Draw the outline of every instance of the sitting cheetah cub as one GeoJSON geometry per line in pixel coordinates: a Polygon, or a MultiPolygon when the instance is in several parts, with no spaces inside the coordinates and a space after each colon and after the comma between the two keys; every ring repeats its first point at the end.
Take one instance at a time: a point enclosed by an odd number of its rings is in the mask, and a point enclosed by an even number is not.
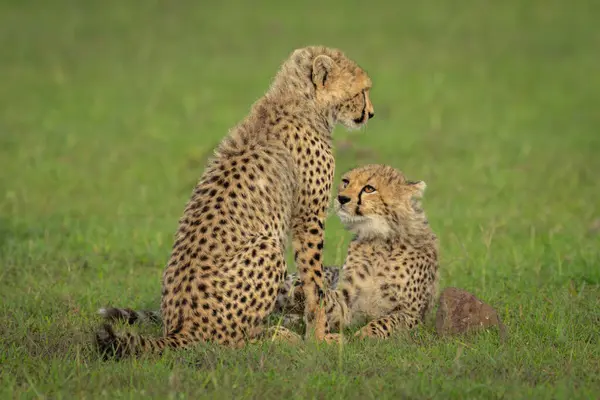
{"type": "MultiPolygon", "coordinates": [[[[415,182],[407,181],[401,172],[385,165],[368,165],[351,170],[343,176],[335,204],[336,213],[345,225],[355,236],[350,245],[345,263],[341,270],[331,267],[325,267],[326,279],[331,288],[326,292],[327,331],[331,332],[345,325],[368,322],[356,335],[362,337],[387,338],[395,330],[412,328],[424,320],[425,315],[432,307],[437,293],[438,271],[438,245],[436,236],[430,228],[419,201],[426,186],[422,181],[415,182]]],[[[295,274],[290,274],[280,289],[275,311],[301,315],[303,298],[300,282],[295,274]]],[[[339,339],[338,335],[329,335],[330,340],[339,339]]]]}
{"type": "Polygon", "coordinates": [[[131,333],[116,333],[108,323],[96,333],[96,342],[102,354],[118,357],[152,352],[161,353],[165,347],[176,348],[186,347],[200,341],[210,341],[226,346],[239,347],[259,336],[263,330],[263,320],[271,313],[286,270],[285,252],[290,234],[304,293],[307,334],[319,340],[323,339],[326,325],[324,308],[320,304],[324,291],[322,272],[322,257],[324,225],[334,174],[331,133],[338,122],[350,129],[363,127],[374,114],[369,97],[371,82],[367,74],[339,50],[322,47],[308,47],[294,51],[281,67],[267,93],[253,105],[248,116],[223,139],[196,186],[181,218],[171,256],[163,275],[161,310],[163,338],[150,338],[131,333]]]}

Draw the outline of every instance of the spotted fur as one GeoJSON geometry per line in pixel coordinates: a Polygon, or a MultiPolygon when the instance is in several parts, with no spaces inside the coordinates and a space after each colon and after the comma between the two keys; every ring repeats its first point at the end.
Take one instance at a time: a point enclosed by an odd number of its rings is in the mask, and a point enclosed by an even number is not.
{"type": "Polygon", "coordinates": [[[334,172],[331,133],[338,122],[350,129],[362,127],[374,114],[369,97],[371,82],[366,73],[339,50],[322,47],[308,47],[294,51],[281,67],[267,93],[253,105],[249,115],[223,139],[196,186],[180,220],[171,256],[163,275],[161,310],[164,335],[160,338],[150,338],[127,332],[115,332],[108,323],[97,332],[96,341],[103,354],[119,357],[149,352],[160,353],[167,347],[182,348],[200,341],[212,341],[226,346],[239,347],[259,336],[263,329],[263,321],[272,311],[286,270],[285,253],[290,233],[296,262],[304,294],[304,314],[307,325],[306,335],[319,340],[324,339],[325,312],[319,301],[325,293],[322,269],[323,232],[334,172]]]}
{"type": "MultiPolygon", "coordinates": [[[[335,203],[336,212],[345,225],[355,236],[350,245],[345,263],[335,286],[326,292],[325,303],[327,314],[327,333],[333,332],[347,325],[366,323],[356,334],[361,337],[387,338],[397,329],[410,329],[421,323],[432,306],[437,295],[438,273],[438,244],[436,235],[431,231],[420,203],[426,183],[407,181],[401,172],[384,165],[367,165],[350,171],[343,176],[335,203]]],[[[283,310],[293,314],[302,310],[302,293],[295,294],[297,287],[288,285],[279,296],[288,300],[283,310]]],[[[298,277],[291,275],[287,281],[294,281],[298,277]]],[[[329,335],[328,339],[340,339],[334,335],[329,335]]]]}
{"type": "MultiPolygon", "coordinates": [[[[273,309],[273,313],[284,314],[291,316],[291,320],[296,321],[298,320],[297,316],[302,316],[304,309],[304,296],[301,287],[301,282],[297,273],[288,274],[279,288],[275,305],[273,309]]],[[[162,322],[160,310],[135,310],[130,308],[106,307],[98,310],[98,314],[108,321],[114,322],[118,321],[132,325],[140,323],[147,323],[162,324],[162,322]]],[[[340,268],[336,266],[324,266],[323,269],[324,282],[326,287],[336,288],[340,273],[340,268]]]]}

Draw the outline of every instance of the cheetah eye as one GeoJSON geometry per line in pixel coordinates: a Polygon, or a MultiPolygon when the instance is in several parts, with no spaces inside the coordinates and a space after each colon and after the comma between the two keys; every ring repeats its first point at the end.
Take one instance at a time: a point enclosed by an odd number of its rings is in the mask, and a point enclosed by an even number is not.
{"type": "Polygon", "coordinates": [[[364,192],[367,193],[372,193],[376,191],[376,190],[373,186],[369,185],[366,185],[363,189],[364,192]]]}
{"type": "Polygon", "coordinates": [[[343,179],[341,182],[341,186],[342,188],[346,188],[348,186],[349,182],[349,180],[347,179],[343,179]]]}

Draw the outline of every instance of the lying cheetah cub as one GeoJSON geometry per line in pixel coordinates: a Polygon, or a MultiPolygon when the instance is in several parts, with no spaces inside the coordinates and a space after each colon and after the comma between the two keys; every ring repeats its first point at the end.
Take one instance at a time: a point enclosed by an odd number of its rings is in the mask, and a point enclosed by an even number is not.
{"type": "MultiPolygon", "coordinates": [[[[368,165],[351,170],[343,176],[335,204],[337,214],[347,228],[356,235],[349,247],[347,257],[341,271],[333,267],[326,267],[324,272],[330,287],[325,298],[328,333],[345,325],[368,322],[356,335],[362,337],[386,338],[396,329],[411,329],[421,322],[434,303],[437,290],[438,272],[438,245],[436,236],[430,228],[419,201],[426,186],[422,181],[415,182],[407,181],[401,172],[385,165],[368,165]]],[[[303,311],[301,284],[293,273],[288,276],[279,293],[275,311],[296,314],[303,311]]]]}
{"type": "Polygon", "coordinates": [[[306,301],[304,313],[307,324],[307,334],[321,340],[326,329],[325,312],[320,300],[324,295],[322,272],[322,254],[325,219],[334,175],[334,163],[331,132],[338,123],[350,129],[363,127],[375,113],[369,98],[371,80],[362,69],[339,50],[318,46],[297,49],[282,65],[266,94],[253,105],[248,115],[220,143],[194,190],[181,218],[170,258],[163,275],[161,310],[164,335],[160,338],[145,337],[127,332],[115,332],[108,323],[96,332],[96,343],[103,354],[119,357],[144,353],[160,353],[166,348],[184,348],[200,341],[211,341],[225,346],[240,347],[262,334],[264,319],[271,313],[286,270],[285,255],[290,235],[306,301]]]}

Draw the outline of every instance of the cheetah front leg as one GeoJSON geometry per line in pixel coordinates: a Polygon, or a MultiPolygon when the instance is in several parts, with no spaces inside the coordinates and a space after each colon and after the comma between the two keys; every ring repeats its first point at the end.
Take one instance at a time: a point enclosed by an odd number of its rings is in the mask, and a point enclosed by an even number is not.
{"type": "Polygon", "coordinates": [[[327,288],[322,304],[326,311],[326,322],[325,333],[323,340],[327,343],[339,343],[344,341],[342,334],[342,331],[345,326],[349,324],[352,318],[351,311],[344,294],[349,292],[347,290],[344,292],[340,290],[332,289],[327,288]],[[338,331],[340,333],[331,333],[334,331],[338,331]]]}
{"type": "MultiPolygon", "coordinates": [[[[353,293],[353,289],[336,290],[333,286],[331,281],[326,275],[325,284],[326,282],[325,294],[321,302],[326,312],[326,320],[325,335],[323,338],[325,342],[339,342],[342,336],[332,331],[342,331],[343,327],[349,324],[351,320],[351,312],[347,303],[346,297],[349,297],[349,293],[353,293]]],[[[284,326],[289,325],[302,315],[296,312],[304,308],[304,296],[301,285],[283,288],[281,296],[286,296],[288,299],[277,299],[280,304],[287,300],[285,304],[290,312],[284,316],[284,326]]],[[[280,306],[280,310],[286,310],[284,307],[280,306]]],[[[324,271],[331,267],[324,267],[324,271]]]]}
{"type": "Polygon", "coordinates": [[[385,339],[389,338],[394,331],[401,329],[409,330],[416,326],[421,320],[415,315],[404,313],[395,313],[371,321],[357,332],[356,332],[355,337],[365,338],[370,337],[370,338],[385,339]]]}
{"type": "Polygon", "coordinates": [[[301,219],[294,224],[293,231],[294,233],[293,238],[294,258],[296,263],[304,294],[305,306],[306,338],[313,337],[318,341],[324,340],[326,327],[326,317],[325,308],[321,301],[324,297],[325,291],[323,280],[322,254],[324,235],[324,217],[313,216],[309,218],[301,219]]]}

